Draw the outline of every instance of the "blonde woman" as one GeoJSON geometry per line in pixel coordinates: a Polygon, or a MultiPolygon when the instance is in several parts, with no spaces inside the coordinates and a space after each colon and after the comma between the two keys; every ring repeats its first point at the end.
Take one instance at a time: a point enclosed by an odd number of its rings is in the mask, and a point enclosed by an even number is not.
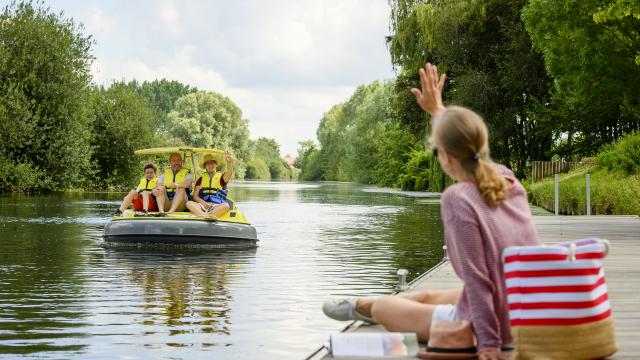
{"type": "Polygon", "coordinates": [[[429,290],[386,297],[334,300],[325,302],[322,309],[328,316],[338,320],[359,319],[382,324],[388,331],[415,332],[421,341],[427,341],[431,323],[446,320],[467,320],[471,322],[477,339],[478,358],[482,360],[503,359],[502,346],[511,343],[506,292],[501,257],[503,249],[510,246],[533,245],[538,243],[525,189],[510,170],[490,161],[487,128],[479,114],[462,107],[445,107],[441,101],[445,75],[439,76],[434,65],[426,64],[425,68],[419,70],[421,89],[410,89],[422,109],[431,114],[431,135],[428,142],[444,171],[457,182],[442,193],[441,212],[448,255],[453,268],[463,283],[463,288],[442,291],[429,290]]]}

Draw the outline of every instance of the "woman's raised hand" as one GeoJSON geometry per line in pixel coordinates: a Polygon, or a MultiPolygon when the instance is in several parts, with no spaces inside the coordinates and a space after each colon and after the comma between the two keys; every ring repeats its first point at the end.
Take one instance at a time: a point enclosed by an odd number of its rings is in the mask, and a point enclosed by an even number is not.
{"type": "Polygon", "coordinates": [[[446,77],[445,73],[439,76],[437,71],[437,67],[428,62],[424,68],[419,69],[419,74],[421,86],[421,89],[413,88],[410,91],[415,95],[417,103],[419,104],[422,109],[431,114],[432,118],[445,109],[442,99],[442,91],[446,77]]]}

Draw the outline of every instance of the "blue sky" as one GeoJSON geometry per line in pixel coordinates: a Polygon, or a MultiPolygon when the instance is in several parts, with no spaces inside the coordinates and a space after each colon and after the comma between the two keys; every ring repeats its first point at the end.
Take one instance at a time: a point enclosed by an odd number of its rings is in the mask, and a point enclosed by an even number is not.
{"type": "Polygon", "coordinates": [[[61,11],[84,25],[86,33],[94,37],[93,53],[96,58],[92,71],[95,83],[107,84],[113,80],[150,80],[164,78],[180,81],[203,90],[216,91],[232,99],[243,111],[243,116],[248,119],[252,139],[262,136],[276,139],[281,146],[281,153],[295,155],[298,141],[316,138],[315,133],[322,115],[334,105],[347,99],[358,85],[393,78],[393,72],[384,38],[389,33],[389,7],[386,0],[302,0],[172,1],[168,0],[150,1],[84,1],[50,0],[45,2],[55,12],[61,11]]]}

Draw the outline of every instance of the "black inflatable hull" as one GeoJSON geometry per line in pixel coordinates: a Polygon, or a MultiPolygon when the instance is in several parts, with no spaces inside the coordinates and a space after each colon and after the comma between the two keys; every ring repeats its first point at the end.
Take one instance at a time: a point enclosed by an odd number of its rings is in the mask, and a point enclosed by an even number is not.
{"type": "Polygon", "coordinates": [[[148,245],[155,246],[217,247],[257,247],[257,234],[255,229],[252,225],[219,221],[185,220],[157,219],[132,219],[112,221],[105,226],[103,237],[105,247],[122,246],[131,246],[135,247],[148,245]]]}

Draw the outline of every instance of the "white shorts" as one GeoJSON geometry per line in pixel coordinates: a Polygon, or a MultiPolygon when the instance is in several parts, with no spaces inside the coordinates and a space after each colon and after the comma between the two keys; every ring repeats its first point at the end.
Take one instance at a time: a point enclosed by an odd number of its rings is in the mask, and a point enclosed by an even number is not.
{"type": "Polygon", "coordinates": [[[436,323],[442,321],[455,321],[459,320],[457,313],[456,305],[450,304],[439,304],[441,305],[436,305],[432,315],[431,324],[436,323]]]}

